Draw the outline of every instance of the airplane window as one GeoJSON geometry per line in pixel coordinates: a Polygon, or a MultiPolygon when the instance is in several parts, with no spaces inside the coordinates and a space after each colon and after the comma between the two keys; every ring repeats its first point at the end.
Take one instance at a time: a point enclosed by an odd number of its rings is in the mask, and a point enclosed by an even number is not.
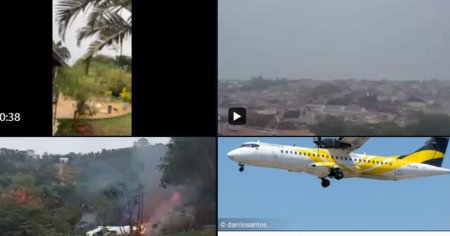
{"type": "Polygon", "coordinates": [[[345,160],[347,160],[347,157],[345,157],[345,160]]]}
{"type": "Polygon", "coordinates": [[[283,153],[283,150],[281,150],[281,153],[283,153]]]}
{"type": "Polygon", "coordinates": [[[291,154],[294,152],[290,151],[291,154]]]}

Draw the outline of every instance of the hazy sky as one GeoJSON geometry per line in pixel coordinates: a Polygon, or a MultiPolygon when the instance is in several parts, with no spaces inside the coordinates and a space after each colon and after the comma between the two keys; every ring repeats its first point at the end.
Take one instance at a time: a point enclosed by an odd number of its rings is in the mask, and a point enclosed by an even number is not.
{"type": "MultiPolygon", "coordinates": [[[[21,150],[26,150],[30,149],[35,150],[36,154],[41,154],[45,152],[56,154],[64,154],[72,152],[79,153],[83,153],[100,151],[103,149],[114,149],[127,147],[131,147],[135,141],[139,139],[139,137],[63,137],[35,138],[21,137],[15,138],[10,137],[6,138],[0,138],[0,148],[16,149],[21,150]]],[[[159,137],[161,138],[147,138],[150,144],[161,143],[168,144],[169,138],[159,137]]]]}
{"type": "MultiPolygon", "coordinates": [[[[272,137],[268,138],[254,137],[221,137],[218,141],[218,218],[271,218],[279,219],[285,230],[450,230],[450,175],[445,175],[394,181],[388,181],[357,178],[345,178],[339,181],[332,179],[329,188],[322,188],[318,177],[303,173],[296,173],[278,169],[257,167],[247,165],[244,172],[239,172],[237,163],[230,160],[225,154],[231,150],[238,147],[244,142],[257,141],[289,145],[295,144],[302,147],[315,147],[312,138],[294,137],[272,137]]],[[[355,152],[381,156],[408,154],[423,146],[428,138],[424,137],[403,137],[385,138],[372,138],[355,152]]],[[[450,168],[449,147],[443,163],[443,168],[450,168]]]]}
{"type": "MultiPolygon", "coordinates": [[[[85,25],[84,24],[88,14],[81,13],[77,17],[72,23],[70,28],[68,28],[63,45],[68,48],[71,54],[71,57],[68,64],[73,64],[85,54],[90,43],[96,38],[92,37],[83,41],[79,47],[77,46],[76,37],[77,33],[77,29],[85,25]]],[[[55,5],[61,0],[53,0],[53,39],[55,42],[60,41],[60,37],[58,31],[58,25],[55,20],[56,18],[56,10],[55,5]]],[[[122,54],[131,56],[131,39],[124,41],[122,54]]],[[[120,50],[115,51],[113,48],[109,47],[110,48],[105,48],[99,53],[112,56],[120,55],[120,50]]]]}
{"type": "Polygon", "coordinates": [[[253,76],[327,79],[345,78],[388,79],[450,79],[450,1],[445,0],[271,0],[219,0],[219,79],[248,79],[253,76]]]}

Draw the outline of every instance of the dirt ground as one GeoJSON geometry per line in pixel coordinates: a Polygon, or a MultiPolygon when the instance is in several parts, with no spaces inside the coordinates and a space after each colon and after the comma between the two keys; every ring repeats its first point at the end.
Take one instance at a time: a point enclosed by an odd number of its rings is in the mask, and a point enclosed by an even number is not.
{"type": "MultiPolygon", "coordinates": [[[[100,98],[93,98],[87,102],[91,105],[91,109],[95,111],[93,115],[88,114],[80,116],[79,118],[86,119],[91,119],[110,118],[124,115],[130,113],[132,109],[131,104],[125,105],[121,102],[107,102],[100,98]],[[110,104],[113,108],[111,113],[107,113],[107,109],[110,104]]],[[[67,118],[71,119],[74,115],[76,103],[72,98],[60,94],[57,105],[56,112],[56,119],[67,118]]]]}

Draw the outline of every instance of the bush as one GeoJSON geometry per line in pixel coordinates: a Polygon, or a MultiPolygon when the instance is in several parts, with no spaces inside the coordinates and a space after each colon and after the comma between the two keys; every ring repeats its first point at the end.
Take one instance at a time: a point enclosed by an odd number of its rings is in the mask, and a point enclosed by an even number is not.
{"type": "Polygon", "coordinates": [[[126,87],[123,87],[121,94],[120,92],[120,97],[123,101],[127,102],[131,102],[131,91],[128,91],[126,87]]]}
{"type": "Polygon", "coordinates": [[[111,97],[112,95],[112,91],[105,91],[104,94],[105,97],[111,97]]]}

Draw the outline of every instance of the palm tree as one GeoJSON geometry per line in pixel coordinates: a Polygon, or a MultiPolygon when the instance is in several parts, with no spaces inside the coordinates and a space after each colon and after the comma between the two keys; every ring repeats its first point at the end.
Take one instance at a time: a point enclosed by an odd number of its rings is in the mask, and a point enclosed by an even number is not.
{"type": "Polygon", "coordinates": [[[89,46],[88,50],[84,57],[84,61],[86,65],[86,73],[88,73],[90,62],[94,55],[106,46],[120,46],[120,53],[122,53],[122,47],[123,41],[131,36],[132,30],[132,19],[131,15],[132,5],[132,0],[61,0],[57,5],[57,14],[56,19],[59,26],[59,32],[63,41],[65,38],[66,31],[72,21],[77,17],[80,12],[84,12],[89,10],[86,25],[77,30],[77,42],[79,46],[83,40],[92,36],[97,37],[89,46]],[[125,17],[123,17],[129,13],[129,17],[125,18],[125,17]]]}

